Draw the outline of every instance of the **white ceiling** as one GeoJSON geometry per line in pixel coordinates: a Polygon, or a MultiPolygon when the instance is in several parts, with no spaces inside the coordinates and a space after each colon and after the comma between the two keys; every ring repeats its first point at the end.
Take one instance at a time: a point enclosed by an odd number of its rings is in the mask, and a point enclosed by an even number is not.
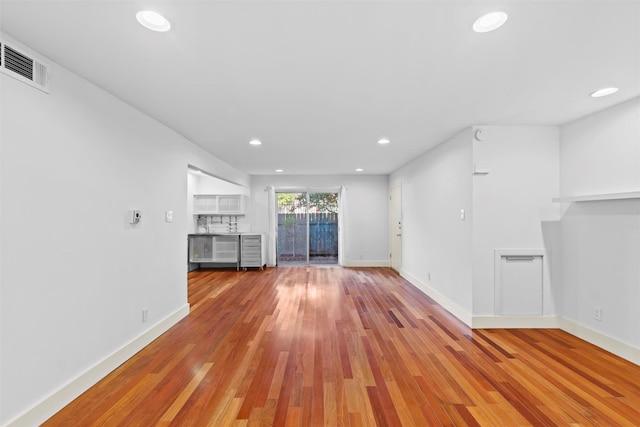
{"type": "Polygon", "coordinates": [[[170,127],[224,161],[251,174],[272,174],[280,167],[288,174],[350,174],[362,167],[365,174],[387,174],[466,127],[478,124],[562,124],[640,95],[640,1],[302,1],[55,1],[0,1],[0,6],[0,30],[170,127]],[[173,25],[168,33],[154,33],[137,24],[135,13],[145,8],[163,13],[173,25]],[[470,28],[477,17],[497,9],[509,13],[507,24],[493,33],[476,34],[470,28]],[[607,85],[621,88],[611,97],[593,99],[587,95],[607,85]],[[253,137],[264,141],[261,147],[248,146],[253,137]],[[375,142],[384,136],[392,143],[382,147],[375,142]]]}

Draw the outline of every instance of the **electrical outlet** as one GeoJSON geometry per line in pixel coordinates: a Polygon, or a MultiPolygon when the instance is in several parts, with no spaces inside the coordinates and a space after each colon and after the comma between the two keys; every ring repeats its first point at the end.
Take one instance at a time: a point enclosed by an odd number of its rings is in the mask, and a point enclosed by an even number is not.
{"type": "Polygon", "coordinates": [[[602,321],[602,308],[598,307],[594,307],[593,310],[593,318],[598,321],[602,321]]]}
{"type": "Polygon", "coordinates": [[[147,308],[143,308],[142,311],[142,322],[145,323],[148,321],[148,310],[147,308]]]}

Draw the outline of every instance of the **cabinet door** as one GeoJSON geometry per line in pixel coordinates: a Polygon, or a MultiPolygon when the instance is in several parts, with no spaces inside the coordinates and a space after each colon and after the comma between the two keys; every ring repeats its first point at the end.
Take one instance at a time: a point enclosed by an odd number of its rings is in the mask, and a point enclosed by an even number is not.
{"type": "Polygon", "coordinates": [[[241,195],[218,195],[218,213],[223,214],[236,214],[242,212],[241,199],[241,195]]]}
{"type": "Polygon", "coordinates": [[[238,263],[238,236],[214,236],[215,246],[215,251],[214,256],[215,262],[219,262],[238,263]]]}
{"type": "Polygon", "coordinates": [[[190,262],[209,262],[213,261],[213,240],[212,236],[189,236],[189,254],[190,262]]]}
{"type": "Polygon", "coordinates": [[[218,210],[217,201],[217,196],[213,195],[194,195],[194,213],[214,213],[218,210]]]}
{"type": "Polygon", "coordinates": [[[194,195],[194,206],[193,210],[194,214],[215,215],[244,215],[245,211],[245,202],[246,196],[240,195],[194,195]]]}

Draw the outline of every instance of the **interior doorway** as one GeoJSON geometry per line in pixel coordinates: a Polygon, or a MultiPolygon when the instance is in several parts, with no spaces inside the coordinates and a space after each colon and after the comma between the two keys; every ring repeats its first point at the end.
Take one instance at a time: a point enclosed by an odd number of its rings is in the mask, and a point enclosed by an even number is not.
{"type": "Polygon", "coordinates": [[[399,272],[401,271],[402,265],[402,198],[401,185],[390,187],[389,217],[390,247],[390,267],[399,272]]]}
{"type": "Polygon", "coordinates": [[[277,197],[277,265],[303,265],[338,264],[338,193],[330,192],[306,192],[290,193],[278,192],[277,197]]]}

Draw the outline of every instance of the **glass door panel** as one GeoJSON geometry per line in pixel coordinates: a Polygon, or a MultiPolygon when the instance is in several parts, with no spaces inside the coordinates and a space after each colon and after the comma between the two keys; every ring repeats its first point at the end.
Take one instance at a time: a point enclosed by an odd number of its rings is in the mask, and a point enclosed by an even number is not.
{"type": "Polygon", "coordinates": [[[308,265],[308,219],[306,198],[308,193],[277,193],[278,204],[277,265],[308,265]]]}
{"type": "Polygon", "coordinates": [[[338,193],[310,193],[308,198],[309,204],[309,264],[338,264],[338,193]]]}

